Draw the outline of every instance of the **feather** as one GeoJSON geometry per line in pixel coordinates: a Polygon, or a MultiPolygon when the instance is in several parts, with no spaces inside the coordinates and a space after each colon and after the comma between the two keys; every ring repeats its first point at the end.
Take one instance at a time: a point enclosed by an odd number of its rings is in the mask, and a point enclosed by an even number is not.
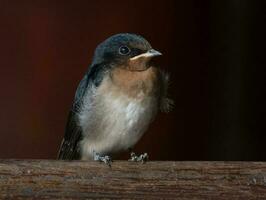
{"type": "Polygon", "coordinates": [[[97,87],[101,83],[104,71],[107,69],[104,64],[99,64],[101,65],[95,65],[91,66],[89,71],[85,75],[79,84],[79,85],[76,92],[74,102],[72,106],[72,108],[69,113],[64,137],[62,141],[58,155],[58,159],[65,160],[73,160],[80,159],[80,152],[79,143],[82,139],[82,130],[80,126],[79,125],[78,118],[78,114],[82,105],[84,97],[88,89],[90,89],[92,84],[97,87]]]}
{"type": "Polygon", "coordinates": [[[172,99],[168,98],[168,93],[169,79],[169,74],[161,70],[160,71],[161,88],[160,95],[160,108],[161,112],[165,112],[167,113],[171,111],[173,109],[174,105],[174,101],[172,99]]]}

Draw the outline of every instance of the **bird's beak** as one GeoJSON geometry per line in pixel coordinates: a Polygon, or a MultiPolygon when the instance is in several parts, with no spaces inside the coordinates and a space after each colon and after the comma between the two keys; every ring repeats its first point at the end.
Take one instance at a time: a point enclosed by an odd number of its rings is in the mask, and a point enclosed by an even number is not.
{"type": "Polygon", "coordinates": [[[158,51],[153,49],[151,49],[146,52],[131,58],[130,60],[132,60],[130,61],[136,60],[140,58],[151,58],[153,57],[162,55],[163,54],[158,51]]]}

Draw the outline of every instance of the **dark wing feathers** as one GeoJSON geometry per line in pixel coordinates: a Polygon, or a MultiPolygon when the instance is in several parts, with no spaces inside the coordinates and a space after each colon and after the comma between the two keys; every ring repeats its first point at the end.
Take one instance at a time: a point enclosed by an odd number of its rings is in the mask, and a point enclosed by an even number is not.
{"type": "Polygon", "coordinates": [[[78,141],[80,141],[82,133],[81,135],[81,132],[80,127],[77,125],[76,120],[76,113],[71,110],[69,113],[67,124],[66,126],[65,135],[61,144],[60,150],[58,155],[58,159],[60,159],[65,160],[65,159],[69,160],[73,160],[80,159],[80,155],[78,145],[78,141]]]}
{"type": "Polygon", "coordinates": [[[168,93],[167,93],[169,82],[169,74],[161,70],[160,69],[160,73],[159,77],[161,82],[161,86],[160,90],[161,94],[160,95],[160,110],[163,112],[168,112],[172,110],[174,105],[174,101],[172,99],[168,98],[168,93]]]}
{"type": "Polygon", "coordinates": [[[82,134],[81,133],[81,128],[78,126],[77,121],[77,116],[81,103],[83,97],[88,86],[88,78],[87,73],[81,81],[77,89],[75,96],[74,102],[72,106],[72,108],[69,113],[65,131],[65,134],[62,142],[61,145],[58,156],[58,159],[69,160],[80,159],[80,155],[78,145],[78,143],[81,139],[82,134]]]}
{"type": "Polygon", "coordinates": [[[93,65],[90,69],[85,75],[81,81],[77,89],[71,111],[69,113],[67,124],[66,126],[64,138],[61,144],[60,149],[58,155],[58,159],[67,160],[73,160],[80,159],[79,141],[82,139],[82,131],[77,122],[78,113],[79,113],[83,98],[87,90],[91,83],[97,87],[99,85],[103,78],[103,73],[105,70],[105,66],[103,65],[93,65]]]}

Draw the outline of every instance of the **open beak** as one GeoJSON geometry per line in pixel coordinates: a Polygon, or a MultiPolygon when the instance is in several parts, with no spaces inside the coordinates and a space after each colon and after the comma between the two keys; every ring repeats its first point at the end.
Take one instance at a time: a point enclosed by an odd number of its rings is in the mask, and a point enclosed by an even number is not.
{"type": "Polygon", "coordinates": [[[151,49],[146,52],[131,58],[130,60],[132,60],[130,61],[136,60],[140,58],[151,58],[153,57],[162,55],[163,54],[158,51],[153,49],[151,49]]]}

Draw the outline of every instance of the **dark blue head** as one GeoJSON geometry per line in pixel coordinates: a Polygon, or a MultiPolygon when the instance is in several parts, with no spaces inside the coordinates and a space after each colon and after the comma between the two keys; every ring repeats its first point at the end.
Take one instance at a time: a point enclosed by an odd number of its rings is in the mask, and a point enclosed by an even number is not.
{"type": "Polygon", "coordinates": [[[126,33],[122,33],[114,35],[107,39],[103,42],[96,48],[93,60],[93,64],[100,64],[104,63],[113,66],[121,66],[128,69],[133,70],[144,70],[148,68],[148,64],[151,57],[161,55],[161,53],[152,49],[152,48],[148,41],[139,35],[126,33]]]}

